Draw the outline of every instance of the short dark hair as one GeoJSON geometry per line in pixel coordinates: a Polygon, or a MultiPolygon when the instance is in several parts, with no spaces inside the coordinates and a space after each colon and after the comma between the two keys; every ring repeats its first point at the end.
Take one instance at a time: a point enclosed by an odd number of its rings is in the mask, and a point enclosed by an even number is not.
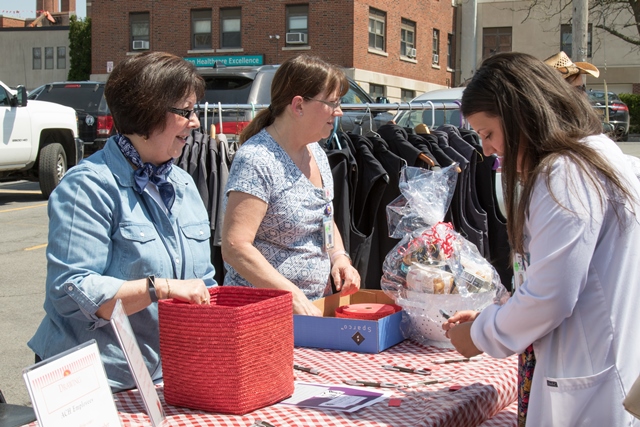
{"type": "Polygon", "coordinates": [[[166,114],[168,108],[183,100],[191,94],[195,93],[198,101],[204,97],[204,81],[197,73],[195,67],[192,63],[172,54],[163,52],[148,52],[128,58],[115,66],[106,83],[104,94],[118,132],[124,134],[137,134],[148,138],[152,132],[158,129],[163,130],[166,123],[166,114]]]}

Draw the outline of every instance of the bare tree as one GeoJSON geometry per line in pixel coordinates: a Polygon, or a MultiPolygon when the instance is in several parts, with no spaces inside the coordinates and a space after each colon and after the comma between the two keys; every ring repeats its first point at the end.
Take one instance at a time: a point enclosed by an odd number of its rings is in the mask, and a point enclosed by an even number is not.
{"type": "MultiPolygon", "coordinates": [[[[593,26],[602,30],[632,45],[636,48],[640,48],[640,0],[589,0],[589,19],[593,26]],[[633,32],[628,31],[630,28],[635,28],[633,32]]],[[[565,23],[571,23],[572,0],[531,0],[528,5],[518,10],[523,10],[527,13],[523,21],[530,19],[534,19],[531,15],[543,16],[548,18],[558,15],[569,15],[569,21],[565,23]]]]}

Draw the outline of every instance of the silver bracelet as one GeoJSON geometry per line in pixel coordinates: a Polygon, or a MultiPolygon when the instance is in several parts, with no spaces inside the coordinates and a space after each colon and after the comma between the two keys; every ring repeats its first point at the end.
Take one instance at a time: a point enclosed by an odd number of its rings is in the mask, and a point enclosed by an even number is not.
{"type": "Polygon", "coordinates": [[[347,252],[343,250],[339,251],[337,251],[332,254],[331,253],[330,260],[331,265],[333,265],[335,258],[336,258],[341,255],[342,255],[346,256],[349,260],[350,263],[352,263],[352,259],[351,258],[347,252]]]}

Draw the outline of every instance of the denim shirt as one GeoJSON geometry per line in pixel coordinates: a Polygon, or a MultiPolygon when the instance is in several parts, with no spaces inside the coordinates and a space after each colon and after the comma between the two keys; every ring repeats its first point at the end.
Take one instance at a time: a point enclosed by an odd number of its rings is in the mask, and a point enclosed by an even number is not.
{"type": "MultiPolygon", "coordinates": [[[[69,170],[51,196],[48,204],[49,230],[47,253],[47,275],[44,319],[28,345],[40,358],[45,359],[91,339],[96,339],[111,387],[114,391],[136,387],[116,337],[108,321],[95,315],[100,306],[113,298],[124,281],[142,279],[150,275],[160,278],[192,279],[201,277],[207,286],[215,286],[214,269],[210,259],[210,226],[207,212],[191,177],[178,167],[172,167],[166,178],[175,187],[176,197],[170,213],[166,213],[146,190],[142,196],[134,188],[133,168],[124,157],[112,137],[107,142],[104,148],[69,170]]],[[[162,376],[159,350],[158,305],[153,303],[144,309],[128,316],[146,364],[153,379],[158,381],[162,376]]]]}

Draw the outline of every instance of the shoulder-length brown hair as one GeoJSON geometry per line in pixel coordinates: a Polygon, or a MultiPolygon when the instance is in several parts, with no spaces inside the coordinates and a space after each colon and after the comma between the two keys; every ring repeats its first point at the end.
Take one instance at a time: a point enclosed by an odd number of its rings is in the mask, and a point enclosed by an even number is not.
{"type": "Polygon", "coordinates": [[[348,80],[343,71],[337,67],[317,57],[306,54],[303,54],[287,60],[279,67],[274,76],[271,87],[271,96],[270,107],[259,112],[256,116],[242,132],[239,139],[240,145],[256,134],[263,128],[272,124],[276,117],[280,115],[291,102],[295,96],[301,96],[305,98],[312,98],[319,94],[331,93],[338,90],[342,97],[348,90],[348,80]]]}
{"type": "Polygon", "coordinates": [[[202,99],[204,95],[204,81],[197,73],[195,66],[191,63],[173,54],[162,52],[149,52],[127,58],[114,68],[107,81],[104,94],[118,132],[124,134],[137,134],[148,138],[152,132],[158,129],[163,130],[166,123],[166,114],[169,108],[182,101],[192,93],[196,93],[196,99],[202,99]]]}
{"type": "MultiPolygon", "coordinates": [[[[601,203],[606,203],[605,193],[613,191],[621,198],[635,202],[636,196],[632,195],[616,172],[598,152],[580,141],[587,136],[602,134],[602,125],[586,96],[578,94],[574,88],[565,82],[557,71],[531,55],[511,52],[497,54],[484,61],[464,91],[461,103],[461,112],[465,117],[481,112],[501,119],[504,136],[504,149],[502,167],[503,190],[507,214],[507,228],[512,249],[517,253],[523,253],[524,225],[534,185],[537,179],[558,156],[566,156],[574,160],[584,175],[599,191],[601,203]],[[612,185],[607,188],[596,178],[600,172],[612,185]],[[518,165],[519,152],[523,163],[518,165]]],[[[550,176],[546,174],[546,185],[550,190],[550,176]]]]}

